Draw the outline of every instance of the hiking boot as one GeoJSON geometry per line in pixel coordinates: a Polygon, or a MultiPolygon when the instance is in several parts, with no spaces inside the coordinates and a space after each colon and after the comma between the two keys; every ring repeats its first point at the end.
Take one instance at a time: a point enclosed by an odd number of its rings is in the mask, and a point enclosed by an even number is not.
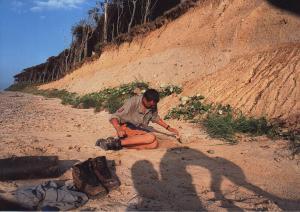
{"type": "Polygon", "coordinates": [[[92,160],[92,164],[94,172],[98,179],[107,190],[110,191],[120,186],[120,184],[119,180],[115,177],[113,177],[107,165],[106,157],[104,156],[100,156],[102,157],[97,157],[93,159],[92,160]]]}
{"type": "Polygon", "coordinates": [[[98,146],[105,150],[105,151],[110,150],[118,150],[122,149],[121,143],[120,139],[111,137],[106,138],[108,139],[98,139],[96,142],[96,146],[98,146]]]}
{"type": "Polygon", "coordinates": [[[72,174],[75,187],[80,191],[84,192],[85,193],[89,196],[89,198],[97,196],[101,196],[101,197],[107,194],[107,190],[106,189],[101,183],[98,179],[93,170],[92,166],[91,159],[88,159],[88,160],[73,166],[72,174]]]}

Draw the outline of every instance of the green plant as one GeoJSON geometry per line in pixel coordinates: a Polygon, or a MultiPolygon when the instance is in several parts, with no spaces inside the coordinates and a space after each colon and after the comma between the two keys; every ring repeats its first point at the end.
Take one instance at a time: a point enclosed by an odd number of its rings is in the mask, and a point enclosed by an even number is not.
{"type": "Polygon", "coordinates": [[[191,120],[197,118],[210,110],[212,106],[211,104],[206,104],[200,101],[204,99],[204,97],[199,95],[199,96],[188,97],[184,97],[181,99],[181,103],[176,107],[170,110],[166,116],[165,115],[165,119],[176,119],[191,120]]]}
{"type": "Polygon", "coordinates": [[[259,118],[254,118],[252,117],[248,118],[241,114],[236,119],[232,113],[230,109],[229,111],[224,114],[212,113],[207,116],[203,123],[207,130],[209,134],[213,137],[223,138],[229,141],[234,141],[234,133],[247,133],[256,136],[265,134],[268,135],[273,135],[276,130],[272,125],[268,124],[267,120],[263,117],[259,118]]]}
{"type": "Polygon", "coordinates": [[[159,92],[161,98],[163,98],[170,95],[174,93],[179,94],[182,92],[182,88],[178,86],[173,85],[169,85],[167,86],[162,88],[159,92]]]}
{"type": "Polygon", "coordinates": [[[181,97],[181,103],[176,107],[171,109],[165,117],[165,119],[178,119],[187,120],[198,123],[202,123],[208,132],[210,136],[218,138],[222,138],[231,143],[236,143],[235,137],[235,133],[246,133],[257,136],[265,134],[269,136],[275,137],[278,133],[276,127],[268,123],[268,121],[263,117],[259,118],[247,117],[240,113],[238,115],[234,115],[234,111],[230,105],[226,105],[224,106],[220,104],[212,105],[214,104],[207,104],[201,101],[205,98],[200,95],[190,97],[181,97]]]}
{"type": "Polygon", "coordinates": [[[103,96],[99,95],[99,93],[89,93],[91,94],[87,94],[81,97],[80,96],[79,103],[80,103],[84,106],[82,107],[86,109],[91,108],[99,107],[103,104],[102,103],[104,100],[103,96]]]}
{"type": "MultiPolygon", "coordinates": [[[[80,96],[78,94],[69,92],[65,90],[51,89],[53,90],[39,90],[35,85],[27,84],[16,84],[10,87],[11,90],[16,90],[33,94],[37,95],[41,95],[50,98],[59,98],[62,100],[62,104],[70,104],[77,108],[80,104],[84,108],[95,108],[95,112],[98,112],[105,108],[111,113],[113,113],[124,104],[125,99],[129,98],[135,95],[135,91],[137,88],[141,90],[147,90],[149,87],[148,83],[135,81],[131,83],[125,84],[118,87],[111,88],[107,88],[99,91],[87,94],[80,96]]],[[[173,93],[177,93],[181,92],[181,88],[177,86],[169,86],[165,88],[163,96],[169,95],[173,93]]]]}
{"type": "Polygon", "coordinates": [[[206,127],[207,131],[211,137],[218,138],[222,138],[230,142],[231,143],[236,143],[235,139],[234,138],[235,129],[234,128],[234,122],[233,118],[231,114],[226,114],[228,115],[223,116],[216,114],[209,114],[205,120],[203,122],[204,126],[206,127]]]}
{"type": "Polygon", "coordinates": [[[272,128],[272,126],[268,124],[267,120],[263,117],[259,118],[254,118],[252,117],[248,118],[243,115],[241,115],[236,119],[234,121],[234,127],[237,132],[248,133],[255,135],[259,135],[268,134],[269,132],[272,128]]]}
{"type": "Polygon", "coordinates": [[[111,96],[111,97],[107,99],[105,106],[106,109],[107,107],[108,112],[111,113],[111,114],[116,112],[124,103],[124,102],[123,98],[122,98],[115,96],[111,96]]]}

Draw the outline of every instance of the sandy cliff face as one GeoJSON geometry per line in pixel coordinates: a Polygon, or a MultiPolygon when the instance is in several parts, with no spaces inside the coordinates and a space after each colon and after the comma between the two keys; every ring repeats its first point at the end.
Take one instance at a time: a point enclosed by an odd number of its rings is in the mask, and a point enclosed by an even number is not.
{"type": "Polygon", "coordinates": [[[218,102],[225,104],[229,104],[236,108],[239,108],[250,115],[262,115],[271,118],[277,118],[288,121],[288,125],[299,128],[300,116],[300,102],[299,73],[300,65],[299,61],[300,49],[300,45],[289,45],[287,46],[247,56],[241,57],[231,61],[227,66],[217,72],[210,74],[187,83],[186,88],[186,94],[188,94],[200,91],[211,101],[218,102]]]}
{"type": "Polygon", "coordinates": [[[274,7],[264,0],[208,0],[200,1],[198,6],[192,9],[180,18],[145,36],[137,38],[132,43],[125,43],[118,47],[111,47],[106,50],[97,61],[85,65],[59,81],[54,82],[41,86],[42,89],[56,88],[65,89],[82,94],[100,90],[104,87],[115,86],[135,80],[142,80],[150,82],[154,86],[171,83],[184,86],[184,94],[189,95],[201,93],[214,102],[228,103],[251,115],[264,115],[270,118],[280,118],[287,121],[294,127],[299,127],[300,101],[300,89],[299,85],[300,75],[300,17],[274,7]]]}

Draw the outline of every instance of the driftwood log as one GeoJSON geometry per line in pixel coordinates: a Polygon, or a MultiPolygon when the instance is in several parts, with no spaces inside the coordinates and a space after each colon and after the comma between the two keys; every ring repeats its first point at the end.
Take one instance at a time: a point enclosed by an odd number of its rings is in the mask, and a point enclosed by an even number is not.
{"type": "Polygon", "coordinates": [[[32,179],[43,178],[58,177],[61,171],[58,165],[58,161],[59,161],[57,156],[25,156],[23,157],[15,157],[3,159],[0,159],[0,181],[12,180],[25,179],[32,179]]]}

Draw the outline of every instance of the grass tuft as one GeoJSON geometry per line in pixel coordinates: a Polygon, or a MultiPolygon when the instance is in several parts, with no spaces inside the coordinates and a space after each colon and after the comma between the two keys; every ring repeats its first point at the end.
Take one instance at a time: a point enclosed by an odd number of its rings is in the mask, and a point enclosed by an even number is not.
{"type": "Polygon", "coordinates": [[[226,116],[221,116],[217,114],[211,113],[213,114],[209,114],[205,120],[203,122],[204,125],[207,130],[208,134],[212,137],[217,138],[222,138],[231,143],[235,143],[234,134],[235,134],[234,123],[233,119],[231,114],[227,114],[226,116]]]}

